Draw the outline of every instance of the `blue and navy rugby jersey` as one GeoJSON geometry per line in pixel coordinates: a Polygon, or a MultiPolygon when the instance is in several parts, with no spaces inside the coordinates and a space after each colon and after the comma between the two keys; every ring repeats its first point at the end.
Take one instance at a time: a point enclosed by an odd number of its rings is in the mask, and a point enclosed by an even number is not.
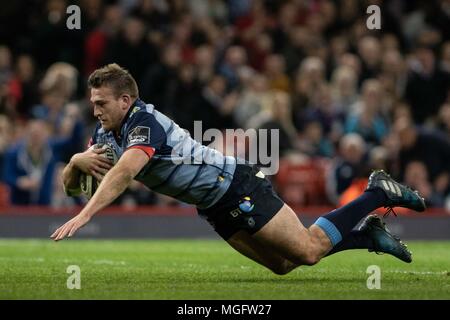
{"type": "Polygon", "coordinates": [[[191,138],[189,133],[181,128],[169,118],[156,110],[154,106],[137,99],[135,103],[131,106],[122,123],[119,137],[114,137],[113,131],[106,131],[98,124],[89,144],[105,143],[110,144],[114,149],[119,157],[129,148],[138,148],[146,152],[150,159],[144,167],[135,178],[153,191],[167,195],[184,202],[195,205],[202,210],[215,204],[226,192],[232,180],[236,165],[235,157],[225,156],[216,150],[202,145],[191,138]]]}

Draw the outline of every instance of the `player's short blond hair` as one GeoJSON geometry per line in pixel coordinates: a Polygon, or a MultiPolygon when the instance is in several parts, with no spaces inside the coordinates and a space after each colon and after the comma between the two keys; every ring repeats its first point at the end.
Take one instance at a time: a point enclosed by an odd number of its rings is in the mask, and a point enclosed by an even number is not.
{"type": "Polygon", "coordinates": [[[136,81],[128,71],[117,64],[113,63],[105,66],[96,70],[89,76],[88,80],[88,84],[89,88],[98,88],[104,86],[110,87],[113,91],[116,98],[123,94],[129,94],[133,98],[137,98],[139,95],[138,87],[136,81]]]}

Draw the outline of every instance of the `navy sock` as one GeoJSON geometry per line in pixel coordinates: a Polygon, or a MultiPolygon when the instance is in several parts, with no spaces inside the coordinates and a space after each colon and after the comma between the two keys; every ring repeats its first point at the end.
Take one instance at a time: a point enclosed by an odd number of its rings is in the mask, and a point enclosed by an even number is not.
{"type": "Polygon", "coordinates": [[[363,218],[373,211],[381,207],[386,203],[387,197],[381,189],[377,188],[372,190],[366,191],[359,197],[346,205],[336,209],[318,219],[315,223],[318,226],[325,232],[330,239],[333,247],[346,237],[359,222],[363,218]]]}
{"type": "Polygon", "coordinates": [[[373,240],[367,236],[367,234],[358,230],[353,230],[336,245],[332,249],[326,256],[328,256],[341,251],[353,249],[373,249],[373,240]]]}

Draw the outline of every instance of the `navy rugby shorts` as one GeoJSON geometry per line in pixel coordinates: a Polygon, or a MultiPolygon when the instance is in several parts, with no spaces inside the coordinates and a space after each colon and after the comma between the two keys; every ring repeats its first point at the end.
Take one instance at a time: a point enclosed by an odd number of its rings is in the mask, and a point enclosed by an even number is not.
{"type": "Polygon", "coordinates": [[[259,230],[268,222],[269,222],[282,207],[285,204],[275,192],[270,181],[263,175],[258,166],[246,164],[237,164],[232,182],[227,191],[217,203],[206,209],[197,209],[200,216],[206,219],[220,236],[227,241],[232,235],[241,230],[246,230],[249,234],[253,234],[259,230]]]}

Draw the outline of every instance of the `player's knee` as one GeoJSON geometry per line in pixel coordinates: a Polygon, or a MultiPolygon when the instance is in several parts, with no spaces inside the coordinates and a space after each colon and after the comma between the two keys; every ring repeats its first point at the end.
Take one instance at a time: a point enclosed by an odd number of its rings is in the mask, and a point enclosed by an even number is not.
{"type": "Polygon", "coordinates": [[[318,263],[319,261],[319,259],[317,259],[313,257],[314,258],[309,258],[304,260],[303,264],[308,266],[312,266],[318,263]]]}
{"type": "Polygon", "coordinates": [[[321,259],[320,255],[314,252],[310,252],[306,254],[302,257],[303,262],[302,264],[310,266],[317,264],[321,259]]]}
{"type": "Polygon", "coordinates": [[[299,252],[294,256],[292,258],[293,261],[299,265],[306,265],[311,266],[316,264],[320,261],[321,257],[315,251],[311,250],[312,251],[303,252],[299,252]]]}
{"type": "Polygon", "coordinates": [[[275,264],[277,265],[270,266],[270,270],[274,273],[278,275],[285,275],[292,271],[294,268],[295,270],[296,265],[295,265],[286,260],[281,263],[275,264]]]}
{"type": "Polygon", "coordinates": [[[284,267],[277,267],[279,266],[275,267],[270,268],[270,269],[274,274],[279,275],[285,275],[291,271],[291,270],[288,269],[284,267]]]}

